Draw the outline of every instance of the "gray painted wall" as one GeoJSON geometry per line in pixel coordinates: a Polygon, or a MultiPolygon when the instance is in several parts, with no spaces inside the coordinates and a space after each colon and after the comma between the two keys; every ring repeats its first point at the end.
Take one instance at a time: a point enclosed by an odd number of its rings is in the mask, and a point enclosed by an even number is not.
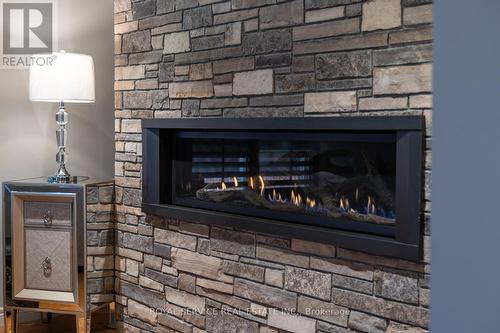
{"type": "Polygon", "coordinates": [[[443,0],[435,2],[435,94],[433,139],[432,244],[431,332],[500,332],[500,219],[497,212],[500,207],[500,50],[500,2],[496,0],[443,0]]]}
{"type": "MultiPolygon", "coordinates": [[[[58,2],[59,18],[59,48],[67,51],[89,54],[93,56],[96,68],[96,104],[67,104],[67,110],[70,115],[68,152],[69,151],[69,171],[75,175],[89,175],[102,178],[113,177],[114,151],[113,42],[113,1],[93,0],[64,0],[58,2]]],[[[33,177],[54,173],[56,169],[55,155],[57,151],[55,139],[57,105],[49,103],[31,103],[28,98],[28,86],[29,74],[27,70],[0,70],[0,181],[33,177]]]]}

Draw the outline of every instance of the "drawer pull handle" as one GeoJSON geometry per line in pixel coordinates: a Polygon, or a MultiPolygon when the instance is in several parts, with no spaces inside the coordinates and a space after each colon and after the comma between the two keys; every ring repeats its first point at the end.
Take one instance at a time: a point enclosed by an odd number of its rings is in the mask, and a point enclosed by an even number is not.
{"type": "Polygon", "coordinates": [[[43,216],[42,218],[45,225],[52,225],[53,221],[53,217],[50,210],[47,210],[43,216]]]}
{"type": "Polygon", "coordinates": [[[44,273],[44,277],[45,275],[47,277],[51,275],[52,267],[51,261],[50,257],[46,257],[42,262],[42,266],[44,273]]]}

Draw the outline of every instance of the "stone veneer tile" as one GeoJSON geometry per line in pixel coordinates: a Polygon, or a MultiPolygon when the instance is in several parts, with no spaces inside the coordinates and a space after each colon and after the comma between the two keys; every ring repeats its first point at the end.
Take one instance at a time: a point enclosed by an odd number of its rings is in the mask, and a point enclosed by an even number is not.
{"type": "Polygon", "coordinates": [[[429,92],[432,92],[432,64],[423,64],[419,65],[401,66],[394,67],[374,68],[374,81],[373,83],[375,95],[392,94],[405,94],[429,92]]]}
{"type": "Polygon", "coordinates": [[[299,296],[298,301],[298,312],[305,315],[324,321],[338,325],[346,327],[348,320],[350,312],[348,308],[336,305],[330,302],[326,302],[322,301],[309,297],[303,296],[299,296]]]}
{"type": "Polygon", "coordinates": [[[237,278],[234,282],[234,295],[242,297],[260,303],[281,309],[292,310],[296,309],[297,295],[294,293],[280,289],[263,285],[258,283],[252,282],[237,278]]]}
{"type": "Polygon", "coordinates": [[[300,316],[290,314],[283,312],[279,310],[275,310],[271,309],[268,315],[268,325],[290,332],[299,333],[316,333],[316,321],[312,319],[300,316]]]}
{"type": "Polygon", "coordinates": [[[356,91],[340,91],[338,92],[307,93],[305,95],[305,104],[304,109],[305,113],[345,112],[356,111],[357,107],[356,95],[356,91]]]}
{"type": "Polygon", "coordinates": [[[286,267],[285,272],[285,289],[308,295],[329,301],[331,297],[331,287],[332,283],[330,274],[321,273],[309,270],[290,267],[286,267]]]}
{"type": "MultiPolygon", "coordinates": [[[[141,212],[142,118],[208,117],[295,117],[333,115],[347,111],[351,115],[393,115],[425,114],[427,127],[431,124],[432,94],[430,80],[432,56],[431,0],[125,0],[115,0],[115,84],[116,192],[113,198],[106,195],[106,210],[116,210],[116,245],[104,223],[112,218],[89,210],[89,217],[95,226],[87,238],[93,246],[87,269],[103,268],[107,270],[88,272],[93,281],[91,301],[112,300],[113,273],[116,277],[117,300],[123,313],[119,328],[129,332],[147,331],[276,333],[280,331],[313,332],[424,332],[428,325],[429,289],[429,221],[425,222],[424,263],[388,258],[312,242],[149,216],[141,212]],[[299,316],[288,313],[270,313],[269,307],[298,308],[299,316]],[[157,316],[144,311],[150,307],[170,311],[157,316]],[[185,308],[203,307],[206,316],[189,311],[185,308]]],[[[426,180],[430,179],[431,158],[426,158],[426,180]]],[[[425,210],[429,213],[430,201],[425,201],[425,210]]],[[[429,136],[426,154],[431,155],[429,136]]]]}
{"type": "Polygon", "coordinates": [[[401,0],[374,0],[363,3],[363,11],[362,31],[369,31],[381,29],[388,29],[401,26],[401,0]]]}
{"type": "Polygon", "coordinates": [[[256,71],[236,73],[234,76],[233,87],[233,95],[256,95],[269,94],[273,92],[273,70],[256,70],[256,71]]]}

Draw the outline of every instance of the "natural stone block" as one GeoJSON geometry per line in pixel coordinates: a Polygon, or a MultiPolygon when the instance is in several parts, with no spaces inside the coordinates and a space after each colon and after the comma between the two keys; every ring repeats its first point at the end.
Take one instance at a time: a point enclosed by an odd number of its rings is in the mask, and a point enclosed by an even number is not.
{"type": "Polygon", "coordinates": [[[413,327],[395,322],[391,322],[388,328],[387,329],[386,333],[428,333],[428,331],[418,327],[413,327]]]}
{"type": "Polygon", "coordinates": [[[154,51],[152,52],[134,53],[129,56],[129,65],[148,64],[154,64],[159,63],[163,55],[163,51],[154,51]]]}
{"type": "Polygon", "coordinates": [[[258,323],[239,317],[227,312],[215,311],[211,311],[206,318],[206,328],[209,332],[216,333],[238,333],[242,332],[249,333],[259,333],[258,323]]]}
{"type": "Polygon", "coordinates": [[[308,93],[305,94],[305,104],[304,109],[305,113],[313,113],[336,112],[347,112],[356,111],[357,108],[356,91],[341,91],[337,92],[308,93]]]}
{"type": "Polygon", "coordinates": [[[272,67],[272,68],[284,66],[288,66],[291,64],[292,58],[291,54],[289,53],[276,53],[278,54],[261,55],[257,56],[255,62],[256,60],[256,66],[257,68],[261,68],[272,67]]]}
{"type": "Polygon", "coordinates": [[[156,255],[166,259],[170,259],[171,253],[171,247],[160,244],[155,243],[153,251],[154,255],[156,255]]]}
{"type": "Polygon", "coordinates": [[[315,89],[316,82],[313,73],[306,73],[304,74],[296,74],[280,75],[276,76],[276,93],[302,92],[310,91],[315,89]]]}
{"type": "Polygon", "coordinates": [[[151,42],[151,35],[149,31],[138,31],[123,35],[123,39],[122,50],[123,53],[131,53],[148,51],[152,49],[151,42]]]}
{"type": "Polygon", "coordinates": [[[311,268],[322,271],[348,276],[371,281],[373,280],[373,268],[368,265],[337,259],[316,258],[312,257],[311,260],[311,268]]]}
{"type": "Polygon", "coordinates": [[[433,107],[433,100],[432,95],[412,95],[409,100],[410,108],[415,109],[422,109],[426,108],[429,109],[433,107]]]}
{"type": "Polygon", "coordinates": [[[260,303],[281,309],[294,310],[296,307],[297,295],[294,293],[252,282],[240,279],[235,279],[234,284],[234,294],[241,297],[260,303]]]}
{"type": "Polygon", "coordinates": [[[289,314],[280,310],[270,309],[268,316],[268,325],[272,326],[284,331],[298,333],[316,333],[316,321],[307,317],[299,316],[293,314],[289,314]]]}
{"type": "MultiPolygon", "coordinates": [[[[201,104],[201,108],[204,109],[215,109],[224,108],[243,107],[247,106],[247,99],[245,98],[219,98],[215,99],[208,99],[202,100],[201,104]]],[[[213,243],[218,240],[211,240],[213,241],[213,243]]],[[[220,248],[219,251],[223,251],[220,248]]],[[[231,90],[232,92],[232,87],[231,90]]]]}
{"type": "Polygon", "coordinates": [[[214,85],[214,93],[216,97],[225,97],[232,96],[232,83],[228,84],[214,85]]]}
{"type": "MultiPolygon", "coordinates": [[[[153,253],[153,240],[151,237],[139,235],[128,233],[123,233],[123,237],[122,241],[119,241],[119,245],[124,247],[143,252],[148,253],[153,253]]],[[[120,237],[117,238],[120,239],[120,237]]]]}
{"type": "Polygon", "coordinates": [[[286,267],[285,272],[285,289],[316,297],[325,300],[330,300],[331,295],[331,275],[298,268],[286,267]]]}
{"type": "Polygon", "coordinates": [[[422,327],[427,327],[428,325],[429,316],[428,309],[397,302],[386,300],[372,296],[361,294],[355,292],[334,288],[332,295],[332,300],[335,304],[347,307],[352,309],[398,321],[403,323],[410,324],[422,327]]]}
{"type": "Polygon", "coordinates": [[[340,18],[344,16],[344,8],[343,6],[339,6],[337,7],[333,7],[321,9],[307,11],[306,14],[305,19],[306,23],[310,23],[315,22],[331,20],[340,18]]]}
{"type": "Polygon", "coordinates": [[[349,50],[364,49],[382,47],[387,45],[387,32],[377,32],[360,35],[356,35],[318,40],[314,40],[294,43],[294,54],[303,54],[322,53],[340,51],[349,50]]]}
{"type": "Polygon", "coordinates": [[[204,63],[200,64],[194,64],[190,66],[189,75],[190,80],[200,80],[209,79],[213,77],[212,70],[212,63],[204,63]]]}
{"type": "Polygon", "coordinates": [[[418,296],[419,290],[417,277],[414,275],[406,273],[395,273],[386,271],[376,270],[374,277],[375,284],[374,289],[375,294],[386,298],[409,303],[418,304],[418,296]]]}
{"type": "Polygon", "coordinates": [[[232,0],[232,6],[233,10],[236,9],[244,9],[248,8],[257,7],[268,5],[276,3],[276,0],[232,0]]]}
{"type": "Polygon", "coordinates": [[[190,41],[189,32],[175,32],[177,33],[172,33],[164,35],[164,46],[163,53],[165,54],[180,53],[185,52],[190,50],[190,41]]]}
{"type": "MultiPolygon", "coordinates": [[[[146,268],[145,271],[145,276],[152,280],[156,281],[163,285],[164,286],[177,287],[177,285],[178,279],[174,276],[169,274],[165,274],[165,272],[158,272],[158,271],[146,268]]],[[[164,266],[167,267],[169,266],[164,266]]]]}
{"type": "Polygon", "coordinates": [[[428,23],[432,23],[433,14],[432,10],[434,5],[430,4],[429,5],[425,5],[413,7],[409,7],[404,9],[403,17],[403,21],[404,25],[412,25],[428,23]]]}
{"type": "Polygon", "coordinates": [[[374,0],[363,3],[362,27],[362,31],[369,31],[381,29],[389,29],[401,26],[401,0],[374,0]]]}
{"type": "MultiPolygon", "coordinates": [[[[250,70],[254,68],[254,57],[245,57],[241,58],[230,59],[215,61],[213,64],[213,72],[216,74],[221,74],[225,73],[243,71],[250,70]]],[[[221,82],[220,81],[217,83],[227,83],[227,81],[221,82]]]]}
{"type": "Polygon", "coordinates": [[[387,320],[369,315],[367,314],[355,311],[351,311],[349,319],[348,327],[358,330],[362,332],[377,333],[385,333],[387,328],[388,324],[387,320]]]}
{"type": "Polygon", "coordinates": [[[405,97],[396,98],[388,97],[384,97],[380,98],[363,98],[359,99],[359,111],[385,110],[389,110],[406,109],[408,106],[408,99],[405,97]]]}
{"type": "Polygon", "coordinates": [[[231,11],[231,2],[229,1],[225,1],[227,2],[217,3],[213,4],[212,7],[213,14],[217,14],[224,13],[231,11]]]}
{"type": "Polygon", "coordinates": [[[432,40],[432,28],[428,27],[421,27],[423,28],[409,29],[401,31],[395,31],[390,33],[389,39],[389,43],[392,44],[415,43],[414,42],[428,41],[432,40]]]}
{"type": "Polygon", "coordinates": [[[303,108],[299,106],[296,107],[272,107],[250,108],[251,107],[243,108],[232,108],[224,109],[224,117],[231,118],[243,118],[247,117],[251,118],[266,117],[270,118],[283,117],[303,117],[303,108]]]}
{"type": "Polygon", "coordinates": [[[259,282],[263,282],[265,269],[261,267],[238,262],[228,261],[224,261],[223,266],[223,272],[227,274],[245,278],[251,280],[259,282]]]}
{"type": "Polygon", "coordinates": [[[426,92],[432,92],[432,64],[423,64],[421,65],[403,66],[380,68],[374,68],[374,80],[373,87],[375,95],[388,94],[406,94],[426,92]]]}
{"type": "Polygon", "coordinates": [[[158,323],[163,326],[170,328],[177,332],[186,333],[192,333],[193,331],[193,326],[168,314],[161,314],[159,315],[158,316],[158,323]]]}
{"type": "Polygon", "coordinates": [[[185,99],[183,100],[182,101],[182,116],[185,117],[198,117],[200,113],[200,101],[198,100],[189,99],[185,99]]]}
{"type": "Polygon", "coordinates": [[[259,18],[260,24],[261,29],[265,29],[288,26],[297,25],[302,24],[304,20],[304,5],[303,0],[294,0],[272,6],[264,7],[260,9],[260,14],[259,18]]]}
{"type": "Polygon", "coordinates": [[[236,22],[227,25],[225,31],[224,37],[224,41],[225,45],[237,45],[241,44],[242,25],[241,22],[236,22]]]}
{"type": "Polygon", "coordinates": [[[335,257],[335,249],[336,249],[334,245],[318,243],[299,239],[292,239],[291,245],[291,249],[294,251],[308,253],[326,257],[335,257]]]}
{"type": "Polygon", "coordinates": [[[351,77],[356,77],[371,76],[371,51],[355,51],[353,52],[344,52],[318,55],[316,58],[316,63],[317,79],[333,79],[351,77]]]}
{"type": "Polygon", "coordinates": [[[211,234],[211,249],[213,250],[230,253],[251,257],[255,257],[255,237],[253,234],[234,231],[235,230],[229,230],[213,227],[211,234]]]}
{"type": "Polygon", "coordinates": [[[345,9],[345,14],[347,17],[351,17],[358,16],[362,15],[362,4],[360,3],[354,3],[356,4],[347,5],[345,9]]]}
{"type": "Polygon", "coordinates": [[[246,10],[232,11],[227,13],[216,15],[215,14],[213,22],[215,26],[216,25],[232,22],[242,21],[253,18],[258,16],[258,9],[250,9],[246,10]]]}
{"type": "Polygon", "coordinates": [[[158,243],[165,244],[180,248],[184,248],[192,251],[196,251],[197,238],[193,236],[184,234],[174,231],[166,230],[155,228],[154,233],[154,241],[158,243]]]}
{"type": "Polygon", "coordinates": [[[197,313],[204,314],[205,312],[205,306],[206,302],[204,298],[182,291],[169,287],[165,287],[165,295],[167,301],[180,306],[196,311],[197,313]]]}
{"type": "Polygon", "coordinates": [[[293,30],[293,40],[297,41],[327,37],[336,36],[355,33],[360,31],[360,21],[358,17],[353,19],[344,19],[346,20],[328,22],[316,24],[312,24],[299,27],[295,27],[293,30]]]}
{"type": "Polygon", "coordinates": [[[156,1],[154,0],[145,0],[138,2],[136,1],[132,3],[132,10],[133,18],[135,19],[139,19],[151,16],[155,14],[156,5],[156,1]]]}
{"type": "Polygon", "coordinates": [[[143,19],[139,21],[139,29],[142,30],[151,29],[164,26],[169,24],[178,23],[182,21],[182,11],[178,11],[173,13],[169,13],[164,15],[155,16],[143,19]]]}
{"type": "Polygon", "coordinates": [[[212,290],[227,294],[232,294],[233,292],[233,285],[231,284],[224,283],[205,279],[201,278],[197,278],[196,280],[196,284],[201,287],[205,289],[212,290]]]}
{"type": "Polygon", "coordinates": [[[143,304],[147,304],[152,308],[164,308],[166,303],[164,294],[155,291],[149,290],[142,288],[137,285],[122,281],[121,281],[119,285],[118,291],[121,295],[135,300],[143,304]]]}
{"type": "Polygon", "coordinates": [[[151,311],[151,309],[147,306],[141,304],[135,301],[130,299],[128,302],[128,308],[127,306],[128,314],[133,317],[134,317],[151,324],[156,326],[157,316],[157,315],[155,311],[151,311]]]}
{"type": "MultiPolygon", "coordinates": [[[[160,108],[164,100],[168,98],[168,90],[149,90],[147,91],[130,91],[124,92],[123,97],[123,104],[125,108],[130,109],[141,109],[160,108]]],[[[140,133],[140,131],[137,132],[140,133]]]]}
{"type": "MultiPolygon", "coordinates": [[[[299,105],[303,105],[304,101],[303,95],[300,94],[296,95],[278,95],[268,96],[254,97],[250,99],[250,106],[276,106],[299,105]]],[[[276,238],[274,238],[269,242],[260,242],[262,243],[266,243],[270,245],[276,245],[276,238]]],[[[283,244],[285,245],[281,247],[288,247],[288,244],[283,244]]]]}
{"type": "Polygon", "coordinates": [[[293,252],[282,249],[275,248],[266,246],[257,246],[257,250],[256,252],[257,258],[267,260],[272,262],[276,262],[288,265],[296,266],[305,268],[309,268],[309,257],[301,255],[294,254],[293,252]]]}
{"type": "Polygon", "coordinates": [[[243,35],[243,50],[244,54],[248,55],[255,54],[260,54],[284,51],[288,51],[292,49],[291,32],[289,29],[284,29],[280,30],[274,30],[254,32],[243,35]]]}
{"type": "Polygon", "coordinates": [[[196,277],[192,275],[181,273],[178,277],[178,289],[186,291],[189,293],[194,294],[196,293],[196,277]]]}
{"type": "Polygon", "coordinates": [[[269,269],[271,268],[266,268],[265,275],[265,283],[269,285],[281,288],[283,288],[284,280],[284,275],[283,271],[279,270],[269,269]]]}
{"type": "Polygon", "coordinates": [[[159,82],[173,82],[175,78],[174,68],[174,64],[172,63],[160,63],[159,68],[159,82]]]}
{"type": "Polygon", "coordinates": [[[254,71],[237,73],[234,75],[233,88],[233,95],[254,95],[269,94],[273,92],[273,70],[258,70],[254,71]]]}
{"type": "Polygon", "coordinates": [[[426,45],[420,45],[386,49],[384,50],[375,50],[373,53],[373,62],[374,66],[402,65],[403,64],[413,64],[432,61],[432,44],[426,45]]]}
{"type": "Polygon", "coordinates": [[[170,94],[170,98],[205,98],[214,96],[213,86],[212,82],[207,80],[207,81],[180,82],[171,83],[169,86],[170,94]]]}
{"type": "Polygon", "coordinates": [[[197,236],[204,237],[208,237],[209,235],[210,229],[208,225],[201,224],[197,223],[192,223],[183,221],[179,221],[179,230],[185,233],[186,233],[197,236]]]}
{"type": "Polygon", "coordinates": [[[174,11],[175,10],[175,6],[176,0],[161,0],[157,1],[157,7],[156,9],[157,15],[163,14],[174,11]]]}
{"type": "Polygon", "coordinates": [[[130,10],[131,8],[131,0],[117,0],[115,1],[114,2],[114,13],[118,13],[130,10]]]}
{"type": "Polygon", "coordinates": [[[141,79],[145,77],[145,66],[143,65],[138,65],[138,66],[116,67],[115,70],[115,80],[128,80],[141,79]]]}
{"type": "Polygon", "coordinates": [[[187,30],[194,29],[201,27],[208,26],[212,25],[212,8],[209,4],[208,6],[204,6],[190,9],[184,11],[183,22],[183,29],[187,30]]]}
{"type": "Polygon", "coordinates": [[[138,22],[136,21],[129,21],[131,22],[126,22],[118,24],[117,23],[114,27],[114,30],[115,34],[123,34],[138,30],[138,22]]]}
{"type": "Polygon", "coordinates": [[[315,69],[315,57],[313,56],[303,56],[299,57],[295,56],[297,57],[293,57],[292,66],[292,71],[295,72],[313,72],[315,69]]]}
{"type": "Polygon", "coordinates": [[[172,266],[178,270],[188,272],[208,278],[218,280],[225,282],[232,282],[232,278],[224,273],[222,270],[222,265],[223,261],[221,259],[200,254],[181,249],[172,249],[171,254],[172,266]]]}
{"type": "Polygon", "coordinates": [[[349,314],[349,309],[333,304],[333,303],[321,301],[316,299],[304,296],[299,296],[298,301],[298,312],[307,316],[338,325],[346,327],[348,322],[349,314]]]}
{"type": "Polygon", "coordinates": [[[153,280],[149,278],[144,276],[140,276],[139,279],[139,285],[146,288],[162,292],[164,287],[163,284],[153,280]]]}
{"type": "Polygon", "coordinates": [[[194,51],[211,49],[220,48],[224,46],[224,36],[222,35],[218,35],[214,36],[208,36],[197,38],[192,38],[191,41],[191,46],[194,51]]]}
{"type": "Polygon", "coordinates": [[[373,294],[373,283],[368,281],[363,280],[346,276],[336,274],[332,274],[332,280],[333,286],[351,290],[367,294],[373,294]]]}

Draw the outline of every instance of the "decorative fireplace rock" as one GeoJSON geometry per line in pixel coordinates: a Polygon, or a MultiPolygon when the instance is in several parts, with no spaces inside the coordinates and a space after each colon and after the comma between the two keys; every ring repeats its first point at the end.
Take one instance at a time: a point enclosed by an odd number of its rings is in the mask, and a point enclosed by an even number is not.
{"type": "Polygon", "coordinates": [[[294,118],[271,119],[144,120],[143,125],[144,144],[143,177],[143,210],[148,213],[197,222],[216,224],[335,244],[347,248],[414,260],[419,259],[423,120],[420,116],[408,117],[344,117],[313,119],[304,122],[294,118]]]}
{"type": "MultiPolygon", "coordinates": [[[[428,321],[430,262],[430,198],[432,83],[432,0],[115,0],[115,34],[116,200],[117,218],[116,275],[121,329],[126,332],[172,330],[184,332],[273,332],[290,330],[302,333],[325,332],[426,332],[428,321]],[[157,176],[142,179],[142,172],[151,175],[153,163],[147,151],[156,140],[154,120],[192,117],[185,129],[194,129],[192,124],[210,117],[216,122],[231,118],[256,118],[296,117],[299,123],[306,125],[339,115],[359,117],[370,116],[425,116],[425,144],[419,152],[424,159],[422,176],[421,235],[418,241],[406,239],[400,243],[411,245],[411,261],[344,248],[338,237],[345,234],[396,242],[392,237],[267,219],[267,231],[254,231],[256,216],[246,227],[206,223],[198,214],[195,223],[189,222],[200,209],[175,206],[142,208],[142,203],[161,203],[160,197],[148,196],[161,191],[157,176]],[[335,237],[323,232],[306,241],[304,236],[285,236],[284,227],[329,230],[335,237]],[[299,317],[272,311],[277,304],[297,305],[299,317]],[[142,119],[153,121],[148,135],[142,131],[142,119]],[[321,308],[340,312],[341,316],[321,316],[321,308]],[[184,310],[201,307],[202,313],[187,315],[184,310]],[[294,281],[311,281],[319,290],[294,281]],[[150,308],[163,308],[169,313],[153,313],[150,308]],[[422,254],[416,262],[417,244],[421,244],[422,254]],[[153,210],[169,217],[152,214],[153,210]]],[[[219,217],[233,214],[229,212],[215,212],[219,217]]],[[[362,248],[369,242],[364,239],[357,244],[362,248]]],[[[401,216],[396,212],[396,230],[401,216]]],[[[377,253],[379,247],[363,250],[377,253]]]]}

